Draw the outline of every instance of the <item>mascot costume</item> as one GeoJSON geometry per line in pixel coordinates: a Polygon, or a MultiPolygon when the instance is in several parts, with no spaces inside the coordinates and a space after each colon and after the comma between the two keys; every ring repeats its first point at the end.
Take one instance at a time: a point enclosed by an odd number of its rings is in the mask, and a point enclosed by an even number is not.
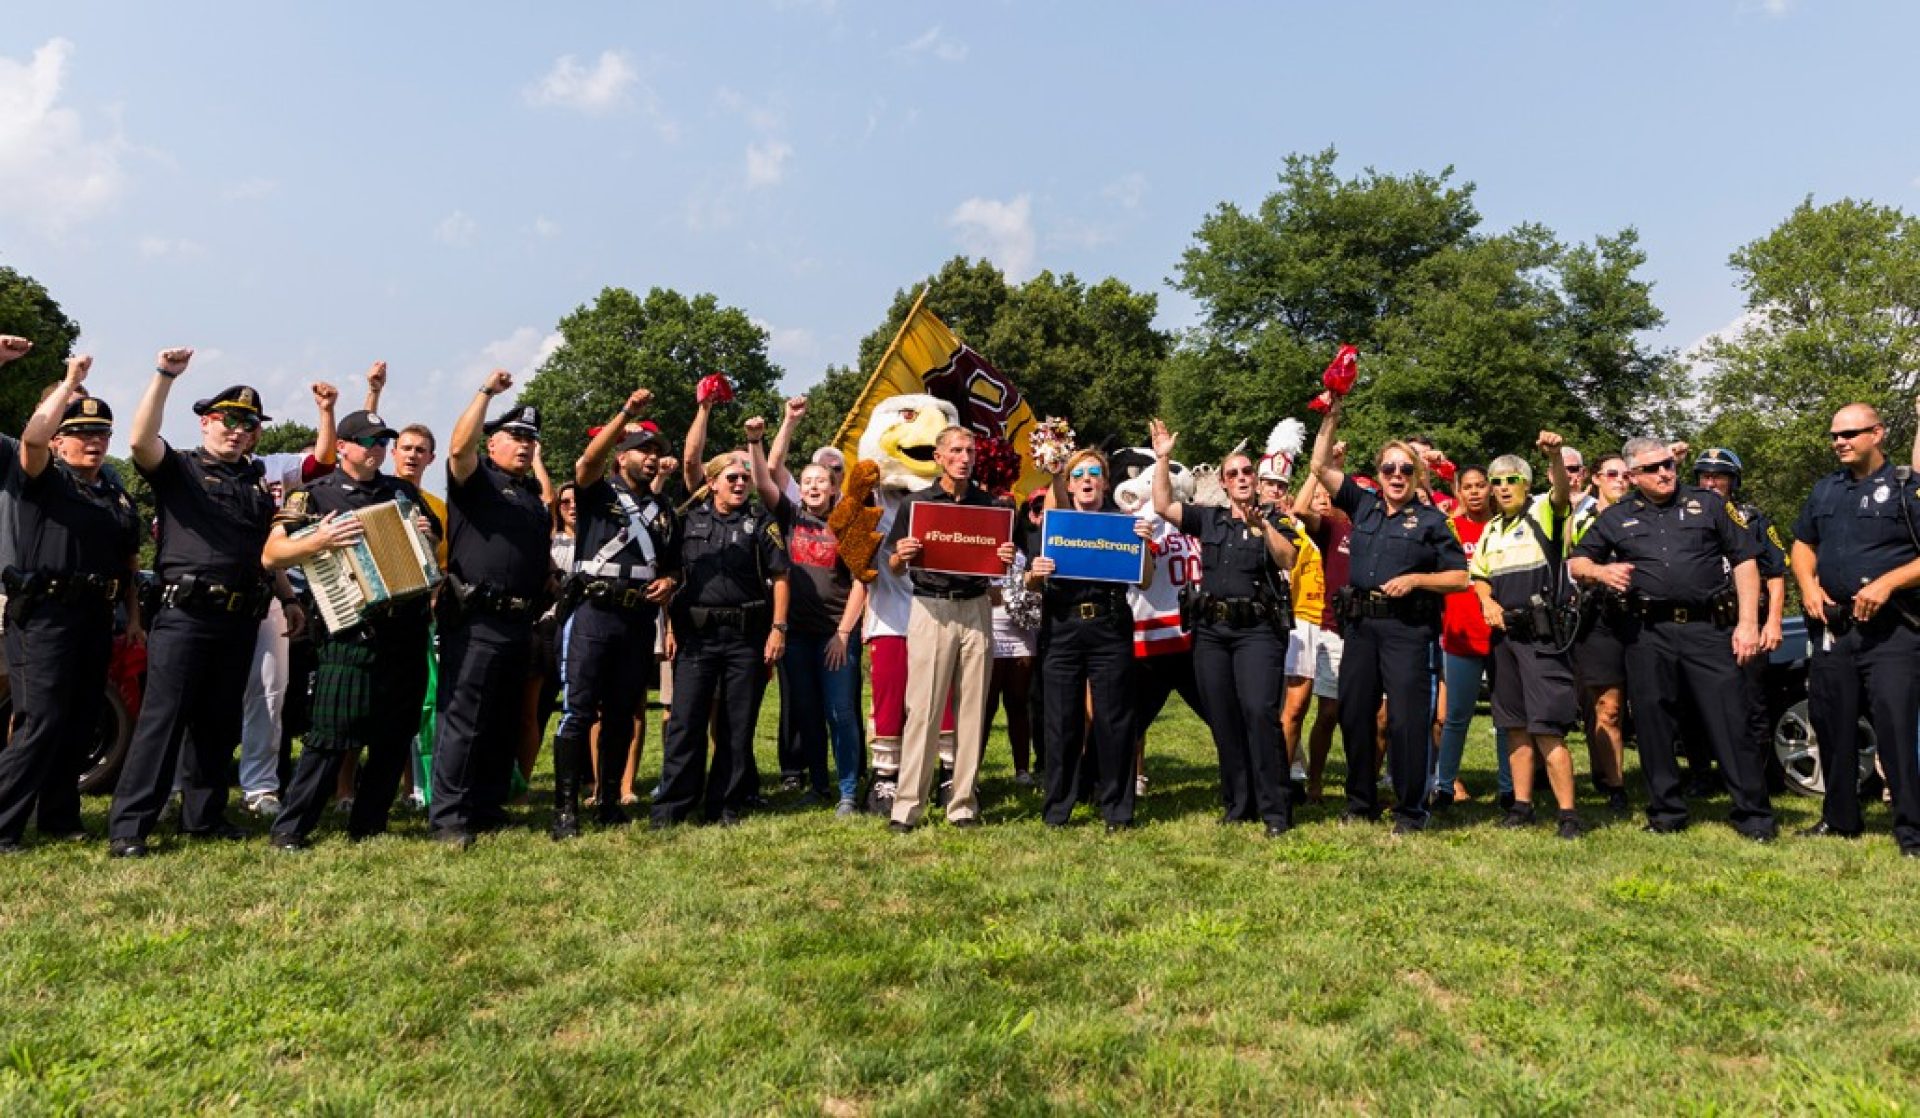
{"type": "MultiPolygon", "coordinates": [[[[939,432],[958,423],[958,412],[951,404],[930,395],[904,394],[883,399],[875,408],[858,442],[858,459],[845,472],[842,497],[829,518],[844,564],[869,587],[865,632],[872,675],[871,780],[867,807],[876,814],[890,814],[900,765],[900,739],[904,728],[907,667],[906,637],[911,608],[911,584],[907,576],[892,574],[879,551],[906,494],[923,490],[935,483],[941,471],[933,456],[939,432]]],[[[951,767],[954,745],[951,708],[939,739],[943,770],[951,767]]]]}
{"type": "MultiPolygon", "coordinates": [[[[1151,500],[1155,456],[1151,448],[1127,448],[1112,452],[1109,458],[1115,480],[1114,499],[1119,509],[1147,520],[1155,530],[1149,545],[1157,568],[1148,588],[1129,587],[1128,598],[1133,611],[1137,702],[1135,712],[1137,794],[1145,794],[1144,742],[1147,730],[1160,713],[1170,695],[1177,692],[1195,713],[1204,718],[1191,662],[1192,636],[1182,623],[1181,599],[1191,585],[1197,592],[1201,571],[1199,542],[1157,514],[1151,500]]],[[[1224,494],[1210,468],[1192,472],[1177,462],[1168,463],[1175,501],[1188,504],[1199,500],[1202,480],[1209,482],[1218,503],[1224,504],[1224,494]]]]}

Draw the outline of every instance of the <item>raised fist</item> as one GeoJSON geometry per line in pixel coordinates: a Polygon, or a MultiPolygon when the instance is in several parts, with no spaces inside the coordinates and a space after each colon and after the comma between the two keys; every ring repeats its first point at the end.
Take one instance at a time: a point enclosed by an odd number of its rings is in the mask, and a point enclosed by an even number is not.
{"type": "Polygon", "coordinates": [[[1338,470],[1344,470],[1347,454],[1348,444],[1343,440],[1334,443],[1329,452],[1329,461],[1332,467],[1338,470]]]}
{"type": "Polygon", "coordinates": [[[26,338],[10,335],[0,335],[0,366],[27,355],[32,350],[32,342],[26,338]]]}
{"type": "Polygon", "coordinates": [[[1561,448],[1564,442],[1563,437],[1552,431],[1542,430],[1537,437],[1536,447],[1542,454],[1550,456],[1561,448]]]}
{"type": "Polygon", "coordinates": [[[632,417],[644,416],[650,409],[654,397],[652,392],[645,388],[639,388],[630,394],[623,406],[625,413],[632,417]]]}
{"type": "Polygon", "coordinates": [[[189,347],[177,347],[164,350],[159,353],[156,360],[158,369],[169,376],[177,376],[185,372],[194,354],[194,350],[189,347]]]}
{"type": "Polygon", "coordinates": [[[77,387],[84,382],[93,362],[92,355],[82,355],[70,356],[66,361],[66,381],[70,387],[77,387]]]}
{"type": "Polygon", "coordinates": [[[310,388],[317,407],[323,411],[333,411],[339,395],[337,388],[327,382],[315,382],[310,388]]]}
{"type": "Polygon", "coordinates": [[[369,389],[375,392],[382,392],[387,382],[388,368],[386,361],[382,360],[373,362],[368,371],[366,378],[369,389]]]}
{"type": "Polygon", "coordinates": [[[489,373],[482,389],[490,395],[498,395],[505,392],[513,386],[513,379],[510,373],[502,369],[496,369],[489,373]]]}
{"type": "Polygon", "coordinates": [[[796,422],[803,418],[807,410],[807,401],[804,396],[788,398],[785,405],[787,421],[796,422]]]}
{"type": "Polygon", "coordinates": [[[745,420],[743,427],[746,439],[750,442],[756,442],[762,440],[765,434],[766,422],[764,418],[756,416],[745,420]]]}

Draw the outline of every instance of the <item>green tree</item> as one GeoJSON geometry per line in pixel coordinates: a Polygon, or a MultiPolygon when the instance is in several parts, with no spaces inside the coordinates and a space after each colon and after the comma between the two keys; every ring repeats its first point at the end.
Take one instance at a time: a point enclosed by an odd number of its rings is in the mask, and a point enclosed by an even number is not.
{"type": "Polygon", "coordinates": [[[1920,388],[1920,222],[1896,208],[1848,199],[1816,207],[1810,198],[1802,201],[1778,227],[1730,255],[1749,312],[1742,326],[1704,345],[1702,390],[1711,418],[1694,445],[1724,445],[1743,456],[1746,493],[1782,523],[1790,527],[1815,479],[1836,467],[1825,431],[1834,412],[1848,403],[1865,402],[1878,408],[1888,425],[1887,452],[1897,462],[1906,462],[1914,431],[1914,395],[1920,388]]]}
{"type": "Polygon", "coordinates": [[[1530,447],[1538,428],[1553,427],[1579,444],[1612,445],[1624,434],[1670,425],[1677,378],[1672,353],[1648,348],[1642,336],[1665,322],[1638,272],[1646,260],[1632,229],[1570,247],[1537,223],[1494,234],[1482,231],[1472,184],[1453,182],[1453,170],[1395,176],[1368,169],[1352,179],[1336,174],[1334,150],[1288,157],[1277,189],[1250,212],[1225,202],[1203,220],[1177,269],[1174,284],[1200,302],[1201,322],[1185,334],[1159,379],[1161,402],[1193,461],[1217,456],[1243,438],[1256,443],[1284,415],[1306,416],[1305,404],[1320,390],[1320,373],[1341,343],[1361,351],[1361,377],[1347,407],[1346,435],[1364,453],[1388,438],[1427,433],[1460,462],[1530,447]]]}
{"type": "Polygon", "coordinates": [[[558,323],[563,341],[522,389],[520,399],[543,410],[543,456],[557,483],[567,478],[588,440],[587,429],[604,422],[635,388],[648,387],[656,398],[651,418],[659,424],[675,454],[695,411],[698,380],[718,371],[735,383],[737,404],[717,410],[708,444],[715,449],[737,441],[740,421],[754,415],[778,417],[780,369],[767,359],[767,331],[752,323],[743,309],[722,306],[711,293],[689,298],[669,289],[654,288],[643,298],[624,288],[607,288],[589,305],[580,306],[558,323]]]}
{"type": "Polygon", "coordinates": [[[254,452],[261,455],[276,453],[292,453],[302,451],[314,445],[317,439],[317,430],[313,427],[295,420],[282,420],[263,426],[254,452]]]}
{"type": "Polygon", "coordinates": [[[21,432],[46,386],[64,376],[65,362],[81,332],[79,324],[70,319],[41,283],[9,267],[0,267],[0,333],[27,338],[35,344],[29,355],[9,364],[0,385],[0,430],[12,433],[21,432]]]}

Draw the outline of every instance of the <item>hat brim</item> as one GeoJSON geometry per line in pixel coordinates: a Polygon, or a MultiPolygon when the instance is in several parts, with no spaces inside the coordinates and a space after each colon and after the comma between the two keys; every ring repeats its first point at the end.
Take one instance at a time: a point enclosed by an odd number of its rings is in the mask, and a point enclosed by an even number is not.
{"type": "Polygon", "coordinates": [[[112,433],[113,425],[110,421],[96,420],[74,421],[64,423],[56,428],[55,435],[73,435],[103,433],[112,433]]]}
{"type": "Polygon", "coordinates": [[[665,451],[665,441],[657,434],[648,432],[646,433],[629,435],[623,438],[616,446],[616,453],[621,453],[651,445],[660,450],[665,451]]]}
{"type": "Polygon", "coordinates": [[[538,428],[527,424],[514,422],[501,424],[490,429],[487,434],[507,433],[522,434],[537,438],[539,434],[538,428]]]}

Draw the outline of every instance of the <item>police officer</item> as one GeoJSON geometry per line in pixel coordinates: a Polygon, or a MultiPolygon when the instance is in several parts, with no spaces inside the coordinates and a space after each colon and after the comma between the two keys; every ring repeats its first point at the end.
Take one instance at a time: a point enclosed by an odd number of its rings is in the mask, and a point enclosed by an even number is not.
{"type": "Polygon", "coordinates": [[[578,835],[580,786],[590,764],[590,732],[598,723],[598,818],[604,826],[628,822],[618,796],[638,711],[643,713],[658,612],[677,586],[679,565],[672,512],[652,491],[664,443],[655,427],[638,422],[651,405],[652,392],[641,388],[598,430],[574,467],[576,528],[571,566],[562,599],[573,604],[559,639],[564,710],[554,741],[555,802],[551,832],[556,841],[578,835]]]}
{"type": "Polygon", "coordinates": [[[449,582],[438,597],[441,609],[438,717],[431,775],[430,826],[436,839],[460,850],[472,845],[475,832],[503,826],[531,664],[532,626],[547,602],[551,518],[532,464],[538,451],[539,415],[533,406],[520,404],[492,422],[486,420],[491,399],[512,387],[511,375],[495,369],[461,414],[448,441],[449,582]]]}
{"type": "Polygon", "coordinates": [[[1333,463],[1343,398],[1336,397],[1325,415],[1312,452],[1315,477],[1352,522],[1349,584],[1335,604],[1343,619],[1345,645],[1339,678],[1341,729],[1347,760],[1347,805],[1342,821],[1371,821],[1379,816],[1375,720],[1383,695],[1387,705],[1388,763],[1395,797],[1396,835],[1424,829],[1429,817],[1425,801],[1434,689],[1433,651],[1439,636],[1443,596],[1469,588],[1465,553],[1442,511],[1417,497],[1427,485],[1422,457],[1406,442],[1390,442],[1376,456],[1379,492],[1362,488],[1333,463]]]}
{"type": "Polygon", "coordinates": [[[1256,504],[1255,464],[1247,454],[1232,453],[1221,463],[1220,476],[1232,506],[1224,509],[1174,501],[1169,463],[1176,437],[1157,417],[1150,424],[1151,443],[1156,459],[1153,489],[1154,510],[1200,543],[1204,592],[1194,608],[1194,672],[1220,763],[1225,823],[1264,821],[1267,838],[1278,837],[1291,828],[1291,798],[1278,722],[1280,691],[1291,612],[1280,590],[1282,573],[1291,569],[1297,551],[1285,517],[1273,516],[1256,504]]]}
{"type": "Polygon", "coordinates": [[[707,822],[738,823],[757,791],[757,778],[749,760],[768,669],[779,661],[785,649],[788,602],[788,559],[782,534],[769,512],[749,505],[753,479],[747,456],[729,452],[712,472],[711,495],[689,509],[682,530],[679,561],[685,583],[671,600],[666,655],[674,664],[673,698],[663,743],[661,786],[650,811],[654,827],[684,823],[699,808],[707,822]],[[715,742],[710,769],[703,772],[709,726],[718,694],[727,720],[722,737],[715,742]]]}
{"type": "Polygon", "coordinates": [[[1617,628],[1626,646],[1627,688],[1638,730],[1640,759],[1649,786],[1648,832],[1669,834],[1685,827],[1689,817],[1675,752],[1676,727],[1684,695],[1694,699],[1732,799],[1730,822],[1745,837],[1765,843],[1778,833],[1765,788],[1764,760],[1746,734],[1745,690],[1739,667],[1761,654],[1758,615],[1759,583],[1754,542],[1729,513],[1725,500],[1712,490],[1677,486],[1675,449],[1654,438],[1634,438],[1621,450],[1639,492],[1605,510],[1581,539],[1568,566],[1575,578],[1627,595],[1626,616],[1617,628]]]}
{"type": "Polygon", "coordinates": [[[1891,463],[1882,449],[1886,431],[1875,409],[1855,403],[1839,410],[1831,420],[1830,437],[1840,468],[1817,482],[1794,525],[1793,566],[1813,639],[1809,705],[1826,786],[1821,820],[1801,835],[1856,837],[1864,830],[1858,793],[1859,753],[1858,719],[1864,713],[1871,723],[1892,801],[1894,837],[1903,855],[1920,858],[1920,767],[1913,747],[1920,710],[1920,578],[1920,488],[1911,469],[1891,463]]]}
{"type": "Polygon", "coordinates": [[[67,372],[36,408],[21,437],[18,458],[22,477],[17,502],[19,553],[3,574],[7,594],[6,643],[18,727],[0,757],[0,854],[20,849],[27,819],[43,796],[40,819],[42,834],[81,837],[76,779],[81,746],[91,738],[97,697],[106,683],[116,598],[127,601],[129,639],[142,640],[134,578],[140,521],[128,493],[103,468],[113,415],[103,400],[75,395],[90,368],[92,357],[78,356],[67,360],[67,372]]]}
{"type": "MultiPolygon", "coordinates": [[[[374,605],[358,625],[319,636],[309,725],[284,807],[271,828],[269,845],[286,852],[304,849],[338,783],[344,763],[365,748],[348,820],[348,835],[357,839],[384,832],[415,733],[426,686],[431,598],[424,595],[374,605]]],[[[396,433],[376,412],[356,411],[337,423],[339,469],[286,496],[262,554],[269,568],[283,571],[329,550],[350,547],[365,534],[353,511],[393,501],[402,501],[423,533],[436,541],[443,531],[412,483],[379,472],[396,433]],[[310,525],[314,531],[296,539],[292,534],[310,525]]]]}
{"type": "Polygon", "coordinates": [[[239,839],[246,833],[225,819],[233,749],[240,739],[242,704],[258,624],[276,591],[262,567],[261,554],[275,508],[256,465],[244,456],[249,437],[265,420],[256,390],[236,384],[194,404],[200,420],[202,445],[189,453],[172,448],[158,434],[173,381],[186,371],[194,351],[178,347],[160,352],[155,374],[136,413],[131,434],[132,461],[151,486],[161,522],[154,569],[162,588],[161,605],[150,627],[147,679],[141,708],[109,817],[110,855],[140,858],[168,795],[176,760],[180,760],[184,787],[180,828],[190,836],[239,839]],[[182,736],[190,736],[193,745],[181,756],[182,736]]]}

